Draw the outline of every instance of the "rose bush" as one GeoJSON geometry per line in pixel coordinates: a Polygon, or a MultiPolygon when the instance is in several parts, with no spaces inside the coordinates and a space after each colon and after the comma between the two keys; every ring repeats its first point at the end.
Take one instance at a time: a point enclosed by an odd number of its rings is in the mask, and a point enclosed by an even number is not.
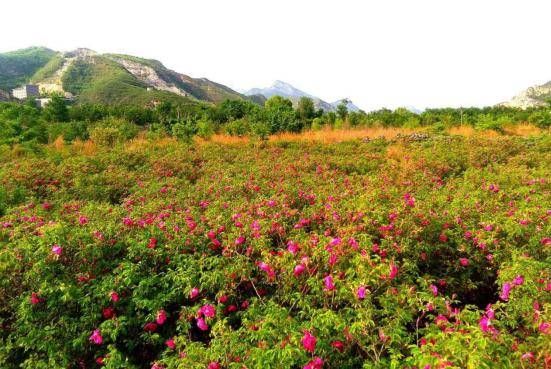
{"type": "Polygon", "coordinates": [[[334,144],[272,143],[262,147],[212,144],[189,146],[164,140],[97,148],[92,154],[76,144],[60,147],[45,146],[38,153],[4,149],[0,165],[0,326],[0,361],[2,368],[236,368],[550,368],[551,234],[551,139],[546,135],[528,139],[503,136],[493,139],[437,136],[422,142],[390,142],[382,139],[334,144]]]}

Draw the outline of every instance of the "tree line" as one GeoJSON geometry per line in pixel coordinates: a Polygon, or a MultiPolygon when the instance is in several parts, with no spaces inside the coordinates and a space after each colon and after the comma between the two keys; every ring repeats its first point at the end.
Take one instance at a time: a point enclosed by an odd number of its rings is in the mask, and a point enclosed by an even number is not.
{"type": "Polygon", "coordinates": [[[506,124],[529,122],[543,129],[551,127],[551,106],[524,110],[499,106],[485,107],[427,109],[419,114],[405,108],[389,109],[385,108],[369,112],[361,111],[349,111],[344,101],[333,111],[325,111],[316,108],[312,99],[302,96],[294,106],[291,100],[278,96],[271,97],[262,105],[246,100],[226,100],[217,105],[195,102],[177,104],[169,102],[158,102],[146,107],[122,105],[80,104],[70,105],[60,96],[54,95],[44,108],[39,108],[32,99],[22,103],[0,103],[0,143],[9,144],[28,142],[46,143],[62,135],[66,141],[89,138],[92,132],[105,129],[122,131],[121,137],[127,137],[143,128],[154,134],[166,134],[189,140],[196,135],[207,137],[215,133],[224,133],[237,136],[252,135],[262,138],[280,132],[299,132],[309,129],[364,127],[374,126],[416,128],[429,126],[436,130],[442,130],[457,125],[470,125],[476,128],[502,131],[506,124]]]}

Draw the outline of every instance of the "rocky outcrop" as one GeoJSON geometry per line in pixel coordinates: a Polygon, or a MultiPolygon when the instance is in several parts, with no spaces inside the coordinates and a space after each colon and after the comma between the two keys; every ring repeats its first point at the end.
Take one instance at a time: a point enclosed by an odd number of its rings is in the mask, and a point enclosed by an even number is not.
{"type": "Polygon", "coordinates": [[[168,83],[162,79],[160,77],[154,69],[150,67],[143,64],[125,59],[119,58],[113,58],[113,60],[120,64],[130,73],[139,80],[149,86],[158,90],[166,91],[171,92],[177,94],[181,96],[189,96],[186,92],[172,84],[168,83]]]}
{"type": "Polygon", "coordinates": [[[531,87],[522,92],[518,95],[513,98],[509,101],[498,105],[508,107],[524,109],[536,107],[543,107],[548,105],[547,99],[551,98],[551,82],[545,83],[547,84],[531,87]]]}

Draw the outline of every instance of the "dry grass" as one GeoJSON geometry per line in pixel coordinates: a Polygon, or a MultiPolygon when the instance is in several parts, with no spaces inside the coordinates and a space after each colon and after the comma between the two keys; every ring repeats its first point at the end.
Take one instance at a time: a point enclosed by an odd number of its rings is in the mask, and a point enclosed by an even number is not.
{"type": "MultiPolygon", "coordinates": [[[[270,136],[269,141],[274,142],[288,141],[297,142],[314,142],[331,143],[355,140],[366,138],[384,137],[388,139],[395,138],[398,134],[407,135],[416,132],[428,131],[428,128],[408,129],[404,128],[382,127],[372,127],[370,128],[351,128],[335,129],[327,128],[315,131],[311,130],[299,133],[281,133],[270,136]]],[[[489,138],[498,137],[502,135],[497,132],[489,130],[477,130],[468,125],[463,125],[450,128],[447,133],[468,137],[475,136],[481,136],[489,138]]],[[[530,124],[519,124],[504,128],[507,135],[528,136],[540,134],[542,131],[538,128],[530,124]]],[[[209,140],[215,143],[236,145],[249,143],[249,137],[239,137],[222,134],[216,134],[209,140]]],[[[201,144],[206,140],[199,139],[195,139],[201,144]]]]}
{"type": "Polygon", "coordinates": [[[541,129],[531,124],[526,123],[524,124],[518,124],[509,126],[504,129],[507,134],[519,136],[534,136],[542,133],[541,129]]]}
{"type": "Polygon", "coordinates": [[[315,131],[306,131],[298,134],[290,133],[282,133],[271,136],[270,141],[278,142],[279,141],[310,141],[315,142],[330,143],[354,140],[368,138],[384,137],[388,139],[396,137],[399,134],[405,135],[425,130],[423,129],[387,128],[381,127],[371,127],[373,128],[343,129],[326,129],[315,131]]]}
{"type": "Polygon", "coordinates": [[[73,142],[73,149],[78,153],[89,156],[95,155],[97,152],[97,148],[96,144],[92,141],[90,140],[82,141],[78,139],[73,142]]]}

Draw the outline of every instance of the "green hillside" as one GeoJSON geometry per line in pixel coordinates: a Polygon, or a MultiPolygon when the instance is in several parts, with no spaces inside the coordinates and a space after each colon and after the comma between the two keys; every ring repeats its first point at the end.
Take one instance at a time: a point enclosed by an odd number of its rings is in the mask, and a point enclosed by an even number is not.
{"type": "Polygon", "coordinates": [[[108,54],[105,56],[116,59],[122,59],[138,63],[152,68],[159,76],[163,80],[185,91],[197,99],[216,103],[228,99],[242,99],[245,97],[230,88],[223,85],[216,83],[204,78],[194,78],[178,73],[167,68],[159,61],[151,59],[146,59],[128,55],[118,54],[108,54]]]}
{"type": "Polygon", "coordinates": [[[97,54],[91,50],[79,49],[67,53],[63,53],[40,47],[36,47],[0,54],[0,89],[8,90],[27,82],[37,83],[47,91],[58,91],[62,89],[75,95],[77,103],[121,104],[142,106],[151,104],[156,101],[169,101],[175,103],[186,103],[200,101],[211,103],[218,103],[227,99],[242,100],[246,97],[227,87],[206,79],[195,79],[168,69],[160,61],[119,54],[97,54]],[[174,87],[180,90],[181,94],[168,91],[156,83],[150,84],[138,75],[134,75],[123,66],[123,61],[137,63],[145,69],[151,68],[162,81],[158,81],[161,85],[174,87]]]}
{"type": "Polygon", "coordinates": [[[5,53],[0,53],[0,89],[5,90],[9,90],[30,80],[31,77],[40,69],[49,63],[52,58],[57,54],[55,51],[41,47],[33,47],[29,48],[5,53]]]}
{"type": "Polygon", "coordinates": [[[169,101],[177,103],[189,102],[189,99],[169,92],[161,91],[147,91],[147,86],[138,80],[127,71],[119,64],[103,56],[94,56],[93,61],[84,59],[80,59],[74,62],[68,69],[63,76],[62,81],[64,90],[78,96],[78,102],[83,103],[99,103],[104,104],[145,105],[156,100],[169,101]]]}

